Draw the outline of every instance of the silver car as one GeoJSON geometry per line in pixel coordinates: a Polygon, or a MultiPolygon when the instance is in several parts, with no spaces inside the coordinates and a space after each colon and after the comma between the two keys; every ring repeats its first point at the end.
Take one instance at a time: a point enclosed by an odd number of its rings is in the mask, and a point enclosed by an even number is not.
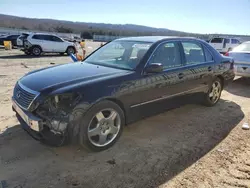
{"type": "Polygon", "coordinates": [[[227,56],[233,57],[235,63],[233,64],[235,65],[234,67],[235,75],[240,76],[246,77],[250,77],[250,41],[246,41],[248,42],[245,42],[236,47],[231,51],[226,53],[226,57],[227,56]]]}

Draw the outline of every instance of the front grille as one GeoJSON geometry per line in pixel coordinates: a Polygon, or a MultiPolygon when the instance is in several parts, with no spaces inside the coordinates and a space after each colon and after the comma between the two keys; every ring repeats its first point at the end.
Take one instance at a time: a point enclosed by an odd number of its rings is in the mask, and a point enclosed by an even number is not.
{"type": "Polygon", "coordinates": [[[28,110],[29,107],[35,98],[38,94],[37,92],[30,90],[21,85],[22,84],[17,83],[14,89],[13,97],[15,100],[19,105],[21,107],[28,110]]]}

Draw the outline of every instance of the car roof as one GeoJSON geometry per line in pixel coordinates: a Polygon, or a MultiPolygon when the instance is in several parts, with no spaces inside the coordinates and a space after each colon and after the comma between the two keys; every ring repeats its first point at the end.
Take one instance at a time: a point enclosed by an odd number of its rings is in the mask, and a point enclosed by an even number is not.
{"type": "Polygon", "coordinates": [[[186,37],[170,36],[141,36],[139,37],[129,37],[117,39],[114,41],[123,41],[121,40],[127,41],[131,41],[146,42],[155,42],[166,39],[197,39],[193,37],[186,37]]]}
{"type": "Polygon", "coordinates": [[[47,35],[56,36],[58,35],[46,33],[33,33],[30,35],[47,35]]]}

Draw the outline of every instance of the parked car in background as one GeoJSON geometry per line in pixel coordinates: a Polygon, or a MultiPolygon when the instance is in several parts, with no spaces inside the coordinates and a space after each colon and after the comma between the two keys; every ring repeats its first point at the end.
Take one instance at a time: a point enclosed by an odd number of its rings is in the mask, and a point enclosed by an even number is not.
{"type": "Polygon", "coordinates": [[[48,34],[32,33],[34,34],[29,34],[23,41],[23,49],[22,49],[25,53],[29,55],[30,54],[37,56],[40,56],[42,52],[43,53],[59,53],[63,55],[65,53],[69,54],[68,55],[72,53],[74,54],[76,51],[76,47],[75,49],[74,43],[66,41],[59,37],[55,35],[48,34]]]}
{"type": "Polygon", "coordinates": [[[13,46],[17,46],[17,38],[21,35],[8,35],[0,37],[0,45],[4,45],[4,41],[11,41],[12,45],[13,46]]]}
{"type": "Polygon", "coordinates": [[[141,118],[150,111],[155,111],[163,101],[168,101],[168,108],[173,108],[172,104],[179,106],[181,102],[189,103],[192,96],[197,101],[200,95],[203,105],[214,106],[219,101],[223,88],[234,78],[233,59],[220,54],[212,47],[204,41],[192,38],[168,37],[155,37],[135,37],[118,39],[103,46],[90,55],[82,62],[67,64],[36,70],[27,74],[17,81],[13,94],[13,108],[22,126],[35,138],[54,145],[60,145],[76,139],[80,145],[96,151],[104,150],[112,146],[119,138],[125,125],[141,118]]]}
{"type": "Polygon", "coordinates": [[[250,77],[250,41],[246,42],[245,42],[236,47],[231,51],[225,54],[227,56],[229,56],[233,58],[234,60],[235,66],[234,70],[236,75],[246,77],[250,77]]]}
{"type": "Polygon", "coordinates": [[[225,53],[232,50],[233,48],[237,46],[241,43],[238,39],[232,38],[227,38],[218,37],[214,38],[213,37],[210,41],[209,39],[209,44],[214,47],[217,51],[221,53],[225,53]]]}
{"type": "Polygon", "coordinates": [[[24,47],[24,40],[28,38],[27,37],[30,35],[28,33],[24,33],[17,38],[17,42],[15,43],[17,43],[17,47],[24,47]]]}

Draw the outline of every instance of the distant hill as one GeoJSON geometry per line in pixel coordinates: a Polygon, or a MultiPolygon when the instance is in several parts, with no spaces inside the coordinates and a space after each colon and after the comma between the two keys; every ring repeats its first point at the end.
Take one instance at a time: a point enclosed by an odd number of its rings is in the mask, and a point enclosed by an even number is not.
{"type": "Polygon", "coordinates": [[[167,29],[159,28],[155,28],[146,26],[130,24],[116,24],[96,23],[80,22],[64,21],[62,20],[44,19],[28,18],[8,15],[0,14],[0,27],[10,28],[14,28],[28,30],[50,31],[51,32],[74,33],[82,33],[86,38],[86,36],[90,38],[93,34],[106,35],[115,35],[128,36],[151,35],[164,35],[193,36],[198,34],[193,34],[177,31],[167,29]]]}

